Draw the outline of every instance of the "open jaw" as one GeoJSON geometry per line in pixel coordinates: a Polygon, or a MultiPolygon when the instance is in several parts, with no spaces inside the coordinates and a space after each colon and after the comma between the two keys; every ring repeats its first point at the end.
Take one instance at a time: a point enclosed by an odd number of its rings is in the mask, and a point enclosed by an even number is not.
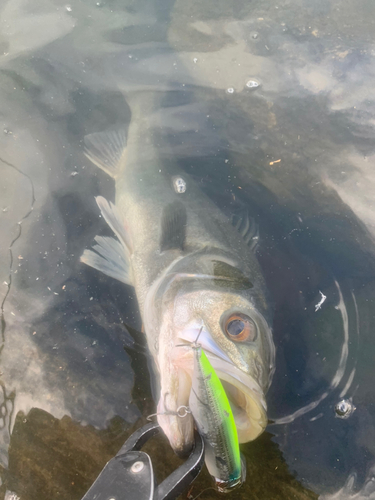
{"type": "Polygon", "coordinates": [[[258,437],[264,430],[267,424],[266,404],[263,392],[256,381],[249,375],[245,374],[232,364],[224,362],[218,358],[206,353],[211,363],[223,385],[230,403],[237,428],[238,438],[240,443],[251,441],[258,437]]]}
{"type": "MultiPolygon", "coordinates": [[[[227,355],[213,342],[212,338],[202,335],[198,341],[222,383],[231,406],[237,429],[239,442],[244,443],[253,440],[263,432],[267,424],[266,404],[263,392],[258,383],[251,375],[245,373],[234,365],[227,355]]],[[[176,403],[174,410],[180,407],[188,407],[192,382],[193,360],[193,353],[190,338],[180,337],[172,351],[173,364],[175,368],[176,383],[174,387],[178,393],[174,399],[176,403]]],[[[194,422],[191,415],[180,417],[166,414],[158,417],[159,422],[176,452],[180,454],[186,454],[191,448],[193,440],[193,432],[194,422]]],[[[166,397],[159,400],[158,413],[167,412],[171,409],[166,397]]]]}
{"type": "MultiPolygon", "coordinates": [[[[263,432],[267,424],[266,404],[263,392],[257,382],[249,375],[243,372],[230,362],[223,359],[209,351],[204,350],[211,364],[222,383],[225,390],[232,409],[237,429],[238,436],[240,444],[253,440],[263,432]]],[[[190,376],[179,376],[182,383],[179,388],[179,393],[184,395],[183,398],[187,407],[191,388],[191,362],[188,367],[185,362],[179,370],[185,370],[190,376]]]]}

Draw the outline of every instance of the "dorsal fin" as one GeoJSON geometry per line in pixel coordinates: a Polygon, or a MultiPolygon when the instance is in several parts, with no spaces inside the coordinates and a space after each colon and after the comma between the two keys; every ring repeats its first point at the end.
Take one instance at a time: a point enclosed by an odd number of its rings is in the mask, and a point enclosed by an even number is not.
{"type": "Polygon", "coordinates": [[[85,148],[84,152],[87,158],[113,178],[115,178],[119,172],[121,166],[126,149],[126,134],[125,130],[121,129],[116,131],[110,131],[90,134],[84,137],[85,148]]]}
{"type": "Polygon", "coordinates": [[[245,242],[251,250],[255,251],[258,243],[259,237],[259,230],[258,226],[253,218],[246,212],[243,216],[238,215],[232,216],[232,225],[236,228],[243,238],[245,242]]]}
{"type": "Polygon", "coordinates": [[[168,250],[175,249],[183,250],[186,237],[186,233],[187,215],[185,206],[181,202],[175,201],[164,207],[162,214],[161,223],[160,252],[168,250]]]}

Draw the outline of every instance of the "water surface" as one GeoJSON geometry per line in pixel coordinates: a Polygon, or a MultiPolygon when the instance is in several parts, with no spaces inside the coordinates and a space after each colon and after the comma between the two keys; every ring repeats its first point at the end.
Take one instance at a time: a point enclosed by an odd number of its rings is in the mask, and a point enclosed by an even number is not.
{"type": "MultiPolygon", "coordinates": [[[[375,8],[372,1],[252,1],[82,0],[69,4],[55,0],[5,0],[0,8],[0,190],[1,382],[0,431],[1,495],[6,498],[80,499],[108,459],[115,454],[132,429],[154,410],[144,343],[136,331],[142,327],[133,290],[82,265],[78,258],[96,234],[109,232],[97,211],[94,196],[114,197],[114,182],[88,162],[82,154],[83,137],[88,133],[128,125],[131,118],[126,94],[141,90],[163,92],[163,109],[150,119],[164,131],[160,154],[172,155],[229,217],[247,211],[259,225],[260,241],[258,251],[274,308],[274,338],[277,348],[276,371],[268,397],[270,424],[264,436],[242,448],[248,463],[248,478],[244,488],[232,494],[233,498],[260,499],[371,498],[375,458],[374,319],[374,198],[375,39],[375,8]],[[344,398],[357,408],[348,419],[337,418],[334,406],[344,398]]],[[[175,460],[164,439],[149,447],[158,465],[166,455],[166,465],[156,471],[164,476],[175,460]]],[[[186,499],[211,485],[203,473],[186,499]]],[[[218,498],[209,489],[200,498],[218,498]]]]}

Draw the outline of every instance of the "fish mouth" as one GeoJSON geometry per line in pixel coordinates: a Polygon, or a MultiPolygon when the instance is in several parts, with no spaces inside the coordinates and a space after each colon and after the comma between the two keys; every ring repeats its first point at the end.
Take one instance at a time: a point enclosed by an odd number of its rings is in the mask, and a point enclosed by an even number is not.
{"type": "Polygon", "coordinates": [[[240,443],[244,443],[256,439],[264,430],[267,424],[266,404],[263,392],[253,377],[244,373],[232,365],[206,352],[208,358],[222,383],[227,395],[233,414],[237,429],[238,437],[240,443]]]}
{"type": "MultiPolygon", "coordinates": [[[[244,443],[256,439],[264,430],[267,424],[267,407],[263,391],[255,378],[235,366],[225,352],[218,346],[207,332],[203,331],[199,339],[199,343],[204,351],[221,382],[226,392],[233,414],[236,425],[239,442],[244,443]]],[[[190,376],[182,378],[184,385],[180,387],[180,391],[189,395],[191,388],[191,381],[193,366],[193,351],[191,345],[197,337],[198,329],[181,333],[175,348],[175,363],[179,369],[184,371],[190,376]],[[177,355],[176,349],[180,349],[177,355]]]]}

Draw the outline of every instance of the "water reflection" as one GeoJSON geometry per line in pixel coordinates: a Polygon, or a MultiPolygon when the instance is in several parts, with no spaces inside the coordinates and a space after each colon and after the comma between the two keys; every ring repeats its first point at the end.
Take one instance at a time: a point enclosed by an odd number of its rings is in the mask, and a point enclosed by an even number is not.
{"type": "MultiPolygon", "coordinates": [[[[347,359],[349,352],[349,340],[348,317],[346,308],[338,282],[335,283],[339,296],[339,300],[338,305],[334,306],[336,310],[340,311],[342,322],[343,342],[342,342],[340,359],[335,373],[330,381],[326,391],[316,399],[305,406],[303,406],[291,414],[274,420],[274,424],[279,425],[293,422],[297,418],[315,409],[340,383],[346,370],[347,359]]],[[[328,298],[319,291],[322,297],[317,306],[315,303],[315,313],[321,308],[323,297],[328,298]]],[[[319,330],[323,330],[322,334],[326,333],[319,324],[319,330]]],[[[316,356],[320,356],[320,353],[316,351],[316,356]]],[[[311,417],[315,420],[316,420],[316,417],[311,417]]],[[[331,317],[329,321],[333,321],[331,317]]],[[[348,390],[350,386],[345,389],[348,390]]]]}
{"type": "Polygon", "coordinates": [[[368,473],[364,484],[360,491],[356,491],[356,486],[357,474],[355,473],[350,474],[343,488],[331,495],[329,494],[318,497],[322,500],[363,500],[368,499],[370,500],[375,498],[375,469],[373,466],[368,473]]]}
{"type": "MultiPolygon", "coordinates": [[[[372,498],[371,466],[374,460],[373,319],[374,286],[373,125],[374,108],[373,31],[374,6],[372,2],[242,2],[84,1],[68,6],[64,2],[8,0],[1,7],[0,170],[1,174],[0,273],[2,311],[0,452],[5,490],[32,499],[31,490],[44,497],[79,498],[105,462],[119,446],[140,414],[152,413],[150,390],[145,388],[147,357],[141,373],[134,374],[123,346],[138,348],[124,323],[141,328],[133,291],[81,267],[77,259],[96,233],[107,230],[98,218],[93,195],[114,198],[112,181],[90,166],[82,154],[82,140],[88,129],[101,130],[131,121],[125,93],[143,88],[166,92],[169,108],[151,118],[163,128],[168,144],[160,153],[177,155],[180,163],[229,216],[247,208],[260,227],[259,254],[275,309],[274,335],[277,346],[277,368],[268,399],[273,424],[260,440],[245,447],[252,480],[247,488],[235,494],[240,498],[286,498],[285,483],[301,498],[372,498]],[[63,473],[37,483],[27,474],[20,480],[26,461],[31,472],[34,456],[44,460],[43,471],[50,471],[49,461],[62,464],[63,473]],[[82,445],[57,452],[46,436],[56,441],[64,424],[82,445]],[[335,418],[334,406],[343,398],[352,400],[357,410],[346,420],[335,418]],[[26,428],[30,420],[39,426],[43,447],[29,439],[35,431],[26,428]],[[119,431],[109,446],[104,436],[119,416],[119,431]],[[78,471],[91,452],[99,458],[85,464],[85,473],[78,471]],[[22,425],[27,454],[16,435],[22,425]],[[134,376],[139,392],[131,398],[134,376]],[[18,456],[8,459],[8,444],[18,456]],[[263,489],[271,476],[273,491],[263,489]]],[[[210,484],[204,476],[194,492],[210,484]]]]}

